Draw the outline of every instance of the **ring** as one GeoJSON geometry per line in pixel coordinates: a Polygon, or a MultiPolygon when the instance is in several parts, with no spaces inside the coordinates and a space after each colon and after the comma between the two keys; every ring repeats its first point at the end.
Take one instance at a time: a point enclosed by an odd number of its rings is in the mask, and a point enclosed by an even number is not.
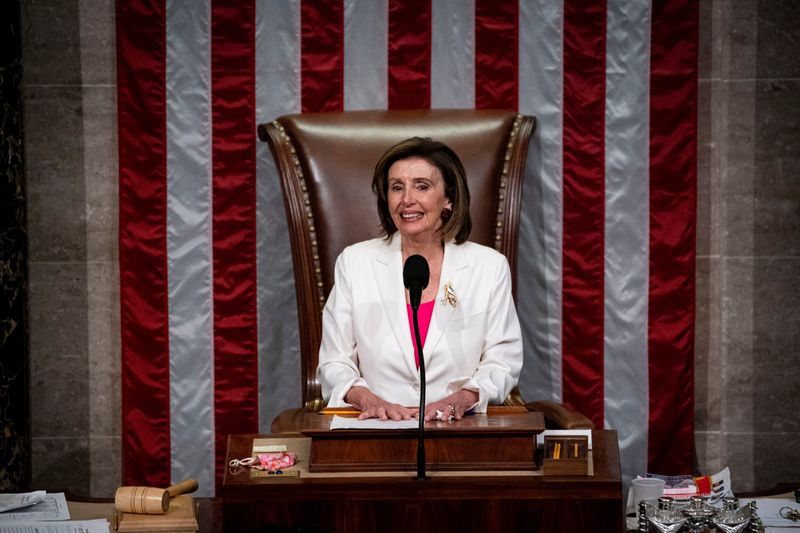
{"type": "Polygon", "coordinates": [[[448,405],[449,408],[451,412],[451,416],[453,416],[455,413],[455,409],[453,405],[448,405]]]}
{"type": "Polygon", "coordinates": [[[435,419],[438,420],[443,420],[443,415],[445,414],[441,411],[437,409],[435,419]]]}

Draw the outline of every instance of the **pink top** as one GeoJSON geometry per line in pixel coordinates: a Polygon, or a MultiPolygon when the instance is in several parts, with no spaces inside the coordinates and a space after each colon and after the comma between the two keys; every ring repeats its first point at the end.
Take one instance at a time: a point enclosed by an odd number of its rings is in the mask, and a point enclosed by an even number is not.
{"type": "MultiPolygon", "coordinates": [[[[423,346],[425,345],[426,338],[433,312],[435,300],[432,300],[428,302],[421,303],[418,309],[417,316],[420,333],[420,339],[423,346]]],[[[416,340],[414,335],[413,312],[411,305],[407,303],[407,311],[412,340],[412,344],[414,348],[415,359],[417,368],[419,368],[419,357],[416,344],[416,340]]]]}

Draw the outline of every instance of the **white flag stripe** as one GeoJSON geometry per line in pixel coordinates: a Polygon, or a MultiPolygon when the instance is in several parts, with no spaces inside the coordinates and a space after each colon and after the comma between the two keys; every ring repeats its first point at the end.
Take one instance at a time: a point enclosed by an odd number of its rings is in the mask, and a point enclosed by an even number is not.
{"type": "Polygon", "coordinates": [[[387,84],[388,76],[388,0],[344,0],[344,110],[377,109],[385,109],[388,104],[387,84]]]}
{"type": "MultiPolygon", "coordinates": [[[[266,143],[258,142],[256,170],[256,225],[258,346],[259,374],[259,431],[270,432],[271,420],[284,409],[301,406],[299,333],[291,251],[279,179],[270,151],[266,143]]],[[[256,6],[256,124],[268,122],[284,114],[300,112],[300,22],[299,0],[260,0],[256,6]]]]}
{"type": "Polygon", "coordinates": [[[632,0],[623,4],[610,1],[607,13],[606,72],[605,262],[604,363],[605,426],[618,430],[622,457],[623,479],[627,481],[647,471],[648,387],[648,322],[647,318],[649,225],[649,108],[650,4],[648,0],[632,0]]]}
{"type": "Polygon", "coordinates": [[[167,4],[166,97],[167,125],[167,263],[169,310],[170,419],[171,475],[173,481],[189,478],[198,479],[201,496],[212,496],[214,492],[213,342],[212,335],[211,207],[210,30],[210,8],[208,2],[169,0],[167,4]]]}
{"type": "Polygon", "coordinates": [[[472,108],[475,104],[475,36],[474,23],[475,11],[474,0],[439,0],[432,2],[431,61],[431,108],[472,108]]]}
{"type": "Polygon", "coordinates": [[[270,121],[284,114],[301,112],[300,27],[300,0],[256,0],[256,92],[257,124],[270,121]]]}
{"type": "Polygon", "coordinates": [[[559,2],[520,2],[519,55],[519,112],[537,117],[537,129],[532,141],[523,189],[518,264],[517,306],[521,318],[526,356],[519,385],[526,398],[561,400],[561,312],[562,214],[562,183],[563,27],[563,4],[559,2]]]}

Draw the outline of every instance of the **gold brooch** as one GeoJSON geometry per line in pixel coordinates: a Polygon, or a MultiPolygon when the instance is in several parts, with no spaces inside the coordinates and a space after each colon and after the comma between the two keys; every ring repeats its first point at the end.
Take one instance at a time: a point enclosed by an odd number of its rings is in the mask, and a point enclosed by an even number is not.
{"type": "Polygon", "coordinates": [[[449,281],[445,283],[443,290],[443,297],[441,300],[441,305],[446,305],[448,304],[454,308],[458,305],[456,294],[452,286],[452,283],[449,281]]]}

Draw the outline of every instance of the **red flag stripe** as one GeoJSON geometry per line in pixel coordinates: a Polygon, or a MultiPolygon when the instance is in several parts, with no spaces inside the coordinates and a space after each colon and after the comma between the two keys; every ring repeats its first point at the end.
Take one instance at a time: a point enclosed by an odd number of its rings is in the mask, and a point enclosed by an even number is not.
{"type": "Polygon", "coordinates": [[[344,104],[344,32],[343,5],[341,0],[327,1],[323,2],[310,0],[304,0],[301,5],[301,104],[302,112],[342,111],[344,104]]]}
{"type": "Polygon", "coordinates": [[[604,309],[604,231],[605,201],[604,188],[605,64],[606,2],[587,3],[569,0],[564,3],[563,162],[563,226],[562,351],[563,401],[579,407],[599,427],[603,427],[604,413],[603,323],[604,309]]]}
{"type": "Polygon", "coordinates": [[[666,474],[684,474],[693,472],[694,386],[693,359],[695,312],[695,281],[696,169],[698,46],[698,4],[692,0],[653,1],[651,38],[650,165],[650,264],[648,329],[649,345],[649,394],[648,469],[666,474]]]}
{"type": "Polygon", "coordinates": [[[170,461],[168,307],[166,249],[166,111],[165,88],[166,54],[166,13],[163,1],[116,3],[119,167],[119,243],[121,322],[121,348],[123,479],[125,484],[163,486],[170,485],[169,467],[170,461]]]}
{"type": "Polygon", "coordinates": [[[389,0],[388,13],[388,108],[395,109],[431,108],[431,9],[430,0],[389,0]]]}
{"type": "Polygon", "coordinates": [[[211,21],[212,123],[213,190],[213,257],[215,446],[217,485],[221,484],[228,433],[258,433],[258,371],[257,346],[255,188],[255,2],[251,1],[232,3],[212,2],[211,21]]]}
{"type": "Polygon", "coordinates": [[[475,107],[479,109],[505,109],[516,110],[518,106],[518,30],[519,7],[517,2],[479,1],[475,5],[475,107]]]}

